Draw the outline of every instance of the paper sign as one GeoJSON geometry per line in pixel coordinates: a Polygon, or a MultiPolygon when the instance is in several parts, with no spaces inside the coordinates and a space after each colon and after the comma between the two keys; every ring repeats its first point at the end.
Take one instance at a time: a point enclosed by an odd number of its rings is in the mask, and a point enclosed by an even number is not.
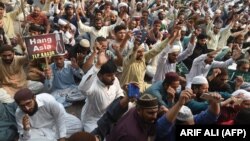
{"type": "Polygon", "coordinates": [[[26,37],[25,36],[24,41],[25,41],[28,53],[30,59],[34,59],[41,58],[50,57],[58,54],[62,54],[65,53],[65,49],[63,41],[62,34],[60,33],[56,33],[54,34],[49,34],[36,36],[26,37]]]}

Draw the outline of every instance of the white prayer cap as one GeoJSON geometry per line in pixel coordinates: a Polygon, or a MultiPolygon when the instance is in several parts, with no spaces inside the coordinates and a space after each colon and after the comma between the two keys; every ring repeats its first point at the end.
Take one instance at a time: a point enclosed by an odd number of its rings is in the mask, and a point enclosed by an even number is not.
{"type": "Polygon", "coordinates": [[[221,10],[219,9],[218,9],[214,12],[220,14],[221,14],[221,10]]]}
{"type": "Polygon", "coordinates": [[[181,31],[187,31],[187,27],[186,26],[182,26],[181,29],[181,31]]]}
{"type": "Polygon", "coordinates": [[[208,83],[207,79],[203,76],[195,76],[192,80],[192,84],[208,84],[208,83]]]}
{"type": "Polygon", "coordinates": [[[236,96],[240,94],[243,94],[243,100],[250,100],[250,92],[247,91],[242,89],[238,89],[240,90],[236,90],[236,91],[232,93],[232,96],[236,96]]]}
{"type": "Polygon", "coordinates": [[[178,45],[174,45],[170,48],[169,53],[172,53],[181,51],[181,47],[178,45]]]}
{"type": "Polygon", "coordinates": [[[110,12],[114,15],[118,16],[118,12],[114,10],[113,10],[110,12]]]}
{"type": "Polygon", "coordinates": [[[189,107],[183,105],[178,113],[178,114],[176,118],[177,119],[181,121],[186,121],[193,118],[193,115],[189,107]]]}
{"type": "Polygon", "coordinates": [[[118,12],[120,8],[123,7],[128,7],[128,4],[124,2],[122,2],[118,4],[118,12]]]}
{"type": "Polygon", "coordinates": [[[90,42],[86,39],[81,39],[79,43],[81,46],[81,47],[85,48],[89,48],[90,46],[90,42]]]}
{"type": "Polygon", "coordinates": [[[58,22],[58,24],[63,26],[67,25],[67,21],[63,20],[64,19],[59,19],[58,22]]]}
{"type": "Polygon", "coordinates": [[[142,5],[142,2],[139,1],[135,4],[138,5],[138,4],[142,5]]]}

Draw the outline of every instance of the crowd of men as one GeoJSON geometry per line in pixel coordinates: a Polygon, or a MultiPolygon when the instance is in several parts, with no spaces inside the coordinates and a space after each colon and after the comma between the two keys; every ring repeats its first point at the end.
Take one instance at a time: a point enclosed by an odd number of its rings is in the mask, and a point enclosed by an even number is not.
{"type": "Polygon", "coordinates": [[[250,82],[248,78],[250,67],[250,0],[245,0],[1,0],[0,5],[0,114],[0,141],[103,141],[175,141],[175,125],[215,124],[222,125],[249,124],[250,112],[250,82]],[[32,37],[61,33],[63,40],[65,51],[49,57],[33,59],[29,58],[28,46],[24,42],[25,37],[32,37]],[[80,116],[70,114],[65,110],[77,102],[84,102],[80,116]],[[139,96],[137,96],[131,86],[139,90],[139,96]]]}

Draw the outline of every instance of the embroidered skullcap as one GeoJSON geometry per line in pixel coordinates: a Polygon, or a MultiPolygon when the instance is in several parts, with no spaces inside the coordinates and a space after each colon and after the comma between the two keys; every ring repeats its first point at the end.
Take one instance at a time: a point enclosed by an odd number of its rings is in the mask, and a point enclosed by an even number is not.
{"type": "Polygon", "coordinates": [[[86,39],[81,39],[79,43],[81,47],[85,48],[89,48],[90,46],[90,42],[86,39]]]}
{"type": "Polygon", "coordinates": [[[78,132],[73,134],[69,137],[68,141],[96,141],[96,140],[95,136],[89,133],[85,132],[78,132]]]}
{"type": "Polygon", "coordinates": [[[34,96],[33,92],[29,89],[28,88],[25,88],[21,89],[15,93],[14,99],[16,103],[20,103],[18,102],[23,101],[28,100],[33,98],[34,96]]]}
{"type": "Polygon", "coordinates": [[[157,98],[149,94],[143,94],[137,101],[137,106],[141,108],[146,109],[158,108],[158,102],[157,98]]]}
{"type": "Polygon", "coordinates": [[[243,94],[243,100],[250,100],[250,92],[247,91],[242,89],[241,89],[234,91],[232,94],[232,96],[236,96],[240,94],[243,94]]]}
{"type": "Polygon", "coordinates": [[[179,52],[181,49],[182,48],[178,45],[174,45],[170,48],[169,53],[179,52]]]}
{"type": "Polygon", "coordinates": [[[193,115],[190,109],[191,108],[187,108],[189,107],[183,105],[177,115],[176,119],[180,120],[181,121],[186,121],[193,118],[193,115]]]}
{"type": "Polygon", "coordinates": [[[203,76],[195,76],[192,81],[192,84],[208,84],[208,83],[207,79],[203,76]]]}

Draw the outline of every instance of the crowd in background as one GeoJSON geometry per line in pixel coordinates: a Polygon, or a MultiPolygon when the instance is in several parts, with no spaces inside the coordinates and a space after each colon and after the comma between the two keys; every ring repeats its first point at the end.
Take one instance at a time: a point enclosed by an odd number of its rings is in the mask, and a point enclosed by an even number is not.
{"type": "Polygon", "coordinates": [[[250,31],[250,0],[245,0],[1,0],[0,5],[0,114],[0,141],[83,141],[175,141],[175,125],[214,124],[224,125],[243,124],[249,124],[250,110],[250,31]],[[58,33],[62,35],[65,51],[49,57],[33,59],[29,58],[28,46],[24,43],[26,38],[58,33]],[[77,102],[84,102],[80,116],[69,113],[65,109],[73,106],[77,102]],[[139,90],[139,96],[132,90],[131,86],[139,90]]]}

